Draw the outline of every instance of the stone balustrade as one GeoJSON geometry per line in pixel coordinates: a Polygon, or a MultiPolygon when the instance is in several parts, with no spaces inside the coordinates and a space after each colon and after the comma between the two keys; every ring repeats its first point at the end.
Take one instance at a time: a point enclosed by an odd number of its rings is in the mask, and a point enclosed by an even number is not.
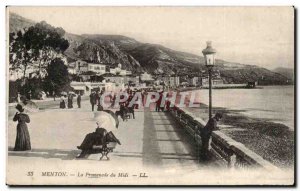
{"type": "MultiPolygon", "coordinates": [[[[255,153],[247,148],[241,143],[234,140],[226,135],[220,131],[213,131],[210,146],[210,151],[219,161],[225,165],[230,168],[251,168],[258,167],[263,168],[267,170],[278,170],[278,168],[255,153]]],[[[192,113],[183,108],[179,108],[174,106],[171,113],[194,140],[196,144],[201,145],[200,129],[206,125],[206,122],[200,118],[198,118],[192,113]]]]}

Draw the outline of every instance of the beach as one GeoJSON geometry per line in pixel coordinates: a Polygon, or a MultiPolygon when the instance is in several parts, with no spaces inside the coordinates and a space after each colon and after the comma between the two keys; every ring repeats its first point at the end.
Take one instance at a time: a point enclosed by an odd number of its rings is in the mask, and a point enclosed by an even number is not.
{"type": "MultiPolygon", "coordinates": [[[[213,90],[213,113],[219,112],[223,113],[223,118],[220,123],[220,130],[235,140],[242,143],[247,147],[275,165],[284,168],[292,168],[294,164],[294,86],[267,86],[260,89],[231,89],[213,90]]],[[[208,90],[204,90],[193,90],[197,92],[197,99],[196,101],[201,103],[201,108],[187,108],[192,112],[206,121],[208,120],[208,90]]]]}

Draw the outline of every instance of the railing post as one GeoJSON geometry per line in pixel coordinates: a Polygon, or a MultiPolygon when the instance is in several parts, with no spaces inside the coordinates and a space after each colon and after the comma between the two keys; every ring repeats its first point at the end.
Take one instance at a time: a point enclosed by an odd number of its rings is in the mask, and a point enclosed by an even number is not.
{"type": "Polygon", "coordinates": [[[196,124],[194,127],[194,141],[196,141],[196,137],[198,129],[198,126],[196,124]]]}
{"type": "Polygon", "coordinates": [[[208,150],[210,151],[212,147],[211,146],[212,141],[212,137],[209,138],[208,150]]]}
{"type": "MultiPolygon", "coordinates": [[[[278,169],[269,162],[264,160],[264,159],[247,148],[242,144],[236,141],[219,131],[214,131],[209,141],[208,149],[218,158],[222,158],[222,164],[225,165],[230,169],[239,168],[247,168],[255,166],[259,166],[268,169],[278,169]]],[[[196,119],[196,117],[189,113],[184,110],[178,108],[174,110],[174,116],[180,121],[181,127],[187,130],[190,135],[194,137],[194,141],[196,141],[198,146],[198,153],[201,154],[201,137],[198,132],[206,123],[202,120],[196,119]]]]}
{"type": "Polygon", "coordinates": [[[231,169],[235,168],[236,160],[236,155],[235,154],[231,154],[231,156],[229,156],[228,164],[228,168],[232,168],[231,169]]]}

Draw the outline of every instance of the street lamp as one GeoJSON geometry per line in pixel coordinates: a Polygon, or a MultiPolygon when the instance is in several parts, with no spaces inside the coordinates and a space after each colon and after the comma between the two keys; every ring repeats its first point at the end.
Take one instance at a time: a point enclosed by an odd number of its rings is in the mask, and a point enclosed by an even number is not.
{"type": "Polygon", "coordinates": [[[209,77],[209,120],[212,116],[212,70],[215,63],[215,58],[216,50],[212,48],[212,42],[208,40],[206,49],[203,49],[202,53],[203,53],[205,60],[205,64],[208,69],[209,77]]]}

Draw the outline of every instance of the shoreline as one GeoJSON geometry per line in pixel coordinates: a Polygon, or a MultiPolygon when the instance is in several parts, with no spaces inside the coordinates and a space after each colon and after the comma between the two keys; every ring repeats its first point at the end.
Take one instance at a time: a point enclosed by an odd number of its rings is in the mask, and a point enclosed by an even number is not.
{"type": "MultiPolygon", "coordinates": [[[[256,87],[252,88],[246,87],[246,85],[242,87],[239,86],[237,87],[234,86],[230,87],[231,86],[227,87],[228,86],[224,87],[212,87],[212,89],[263,89],[264,87],[279,86],[285,86],[283,87],[290,86],[295,86],[293,85],[257,85],[256,87]]],[[[206,89],[210,89],[207,87],[189,87],[183,88],[183,87],[181,88],[171,89],[168,91],[176,91],[183,92],[197,90],[206,89]]]]}
{"type": "MultiPolygon", "coordinates": [[[[232,110],[225,108],[213,108],[213,113],[219,112],[223,113],[223,117],[219,124],[220,131],[224,133],[233,139],[244,144],[248,148],[280,168],[294,168],[294,132],[287,126],[283,124],[279,123],[272,122],[268,119],[252,118],[241,114],[239,110],[232,110]]],[[[201,103],[199,108],[189,108],[188,110],[193,113],[198,117],[202,118],[204,121],[208,121],[208,109],[207,105],[201,103]]]]}

